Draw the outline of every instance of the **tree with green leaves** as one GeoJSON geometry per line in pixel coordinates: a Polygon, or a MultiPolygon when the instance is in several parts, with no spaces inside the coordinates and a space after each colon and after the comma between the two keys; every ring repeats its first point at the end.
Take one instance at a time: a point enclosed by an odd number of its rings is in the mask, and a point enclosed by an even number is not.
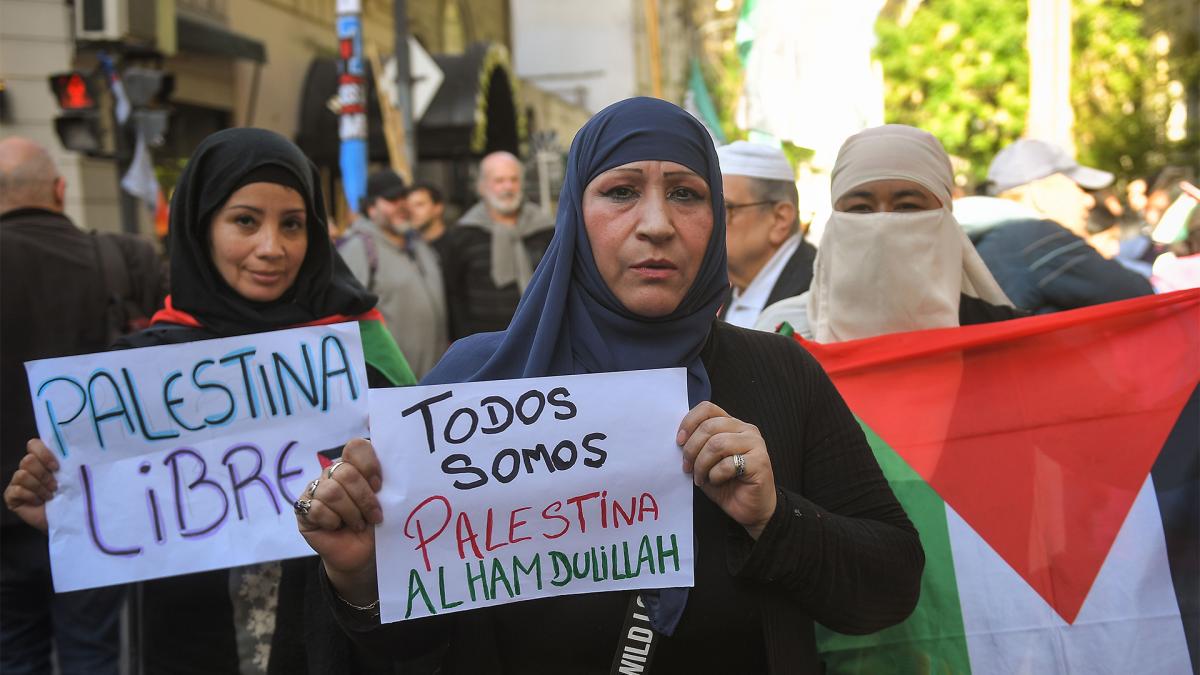
{"type": "MultiPolygon", "coordinates": [[[[992,157],[1001,149],[1022,135],[1029,106],[1029,58],[1025,47],[1028,3],[987,0],[927,0],[905,17],[903,11],[885,12],[877,23],[878,44],[875,52],[883,67],[885,82],[885,114],[888,121],[921,127],[938,136],[951,154],[968,161],[967,174],[974,181],[982,181],[992,157]]],[[[1071,103],[1076,116],[1075,137],[1080,161],[1132,176],[1150,172],[1166,162],[1166,141],[1161,136],[1166,111],[1153,104],[1155,61],[1145,34],[1139,0],[1074,0],[1071,103]]],[[[904,3],[892,3],[900,11],[904,3]]]]}

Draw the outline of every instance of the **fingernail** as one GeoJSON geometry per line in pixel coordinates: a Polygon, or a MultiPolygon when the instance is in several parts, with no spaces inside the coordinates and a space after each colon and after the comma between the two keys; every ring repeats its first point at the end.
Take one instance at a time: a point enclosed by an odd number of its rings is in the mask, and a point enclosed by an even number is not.
{"type": "Polygon", "coordinates": [[[372,477],[370,481],[370,485],[373,491],[378,492],[381,488],[381,479],[378,477],[372,477]]]}
{"type": "Polygon", "coordinates": [[[378,524],[382,523],[383,519],[383,515],[381,509],[377,508],[371,510],[371,519],[374,524],[378,524]]]}
{"type": "Polygon", "coordinates": [[[686,437],[683,429],[679,429],[677,432],[676,441],[677,445],[683,445],[686,439],[686,437]]]}

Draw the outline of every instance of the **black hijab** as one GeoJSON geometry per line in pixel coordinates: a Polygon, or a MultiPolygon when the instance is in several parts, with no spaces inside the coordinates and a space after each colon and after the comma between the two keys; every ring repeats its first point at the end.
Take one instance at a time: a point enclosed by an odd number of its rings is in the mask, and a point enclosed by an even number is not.
{"type": "Polygon", "coordinates": [[[377,300],[355,279],[330,241],[316,168],[293,143],[273,131],[251,128],[232,128],[211,134],[197,147],[182,174],[170,204],[170,308],[190,316],[217,335],[237,335],[305,324],[335,315],[356,316],[373,308],[377,300]],[[237,188],[260,179],[297,189],[305,200],[308,248],[295,282],[278,300],[257,303],[241,296],[222,279],[211,260],[210,229],[212,217],[237,188]]]}

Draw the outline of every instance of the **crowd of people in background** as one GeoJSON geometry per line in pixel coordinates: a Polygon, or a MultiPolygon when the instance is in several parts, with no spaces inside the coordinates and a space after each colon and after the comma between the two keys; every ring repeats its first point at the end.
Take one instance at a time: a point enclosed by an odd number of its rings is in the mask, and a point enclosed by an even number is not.
{"type": "MultiPolygon", "coordinates": [[[[477,166],[477,203],[452,222],[442,188],[424,181],[410,185],[390,169],[372,173],[354,221],[339,231],[324,228],[324,203],[310,165],[290,141],[261,130],[228,130],[211,136],[196,152],[171,202],[170,286],[148,245],[126,237],[84,234],[63,213],[65,185],[44,148],[20,137],[0,140],[0,252],[3,256],[3,485],[7,485],[0,604],[0,669],[7,673],[48,672],[52,643],[62,672],[116,673],[119,588],[53,595],[46,550],[44,502],[54,493],[53,462],[40,450],[21,364],[28,360],[101,351],[124,333],[123,347],[146,346],[302,325],[331,315],[362,316],[377,308],[410,373],[388,353],[368,362],[375,382],[390,387],[430,376],[438,382],[535,374],[494,357],[521,353],[520,341],[539,331],[545,374],[678,365],[689,367],[693,406],[716,396],[773,412],[771,405],[712,373],[719,359],[745,359],[733,345],[783,349],[724,327],[713,329],[725,346],[671,342],[663,337],[678,322],[706,337],[714,316],[721,324],[772,333],[784,326],[818,342],[845,341],[888,333],[1013,319],[1200,285],[1200,194],[1191,175],[1174,170],[1129,182],[1122,200],[1110,172],[1082,166],[1066,150],[1041,140],[1021,139],[995,156],[979,196],[960,197],[949,158],[936,137],[900,124],[865,130],[845,142],[832,173],[831,214],[818,246],[805,238],[793,167],[778,147],[741,141],[718,148],[675,107],[639,99],[580,132],[592,144],[574,151],[557,219],[525,198],[523,163],[507,151],[488,154],[477,166]],[[695,203],[709,208],[706,240],[679,254],[695,273],[664,307],[633,308],[645,299],[606,275],[607,246],[626,247],[671,239],[663,224],[676,217],[698,221],[695,203]],[[617,228],[624,206],[642,198],[649,218],[663,218],[612,244],[588,218],[599,207],[617,228]],[[643,182],[592,195],[593,186],[618,167],[602,151],[624,158],[643,182]],[[262,205],[261,233],[250,238],[231,202],[233,194],[262,205]],[[657,126],[650,141],[638,137],[638,114],[657,126]],[[662,172],[661,164],[687,174],[682,184],[662,172]],[[659,192],[667,215],[647,200],[659,192]]],[[[371,634],[358,613],[337,603],[316,617],[310,604],[328,580],[294,563],[148,582],[140,593],[151,639],[143,639],[152,672],[312,672],[370,672],[389,647],[351,658],[349,643],[332,642],[285,661],[270,649],[305,642],[297,621],[371,634]],[[271,629],[246,630],[255,588],[270,588],[271,629]],[[194,650],[203,623],[205,654],[194,650]]],[[[864,489],[876,511],[848,515],[847,533],[868,522],[897,547],[847,539],[838,544],[867,563],[846,566],[909,585],[921,568],[910,525],[885,488],[864,489]],[[897,550],[905,563],[888,574],[880,564],[897,550]]],[[[887,611],[886,619],[827,607],[831,622],[872,630],[903,618],[912,599],[907,586],[859,601],[887,611]]],[[[720,502],[698,527],[715,543],[726,515],[746,527],[739,545],[748,548],[776,507],[743,518],[720,502]]],[[[843,403],[823,387],[822,395],[863,466],[873,463],[843,403]]],[[[741,638],[758,649],[742,662],[761,665],[786,650],[753,626],[741,638]]],[[[810,358],[782,350],[779,357],[819,388],[828,383],[810,358]]],[[[786,485],[777,496],[799,515],[823,499],[786,485]]],[[[694,607],[759,602],[722,587],[720,597],[694,591],[694,607]]],[[[789,459],[764,452],[754,470],[785,480],[789,459]]],[[[789,552],[798,530],[787,536],[771,529],[772,547],[789,552]]],[[[840,579],[831,575],[791,580],[793,590],[840,579]]],[[[701,645],[708,633],[685,623],[682,637],[701,645]]],[[[706,656],[667,652],[666,659],[696,665],[706,656]]],[[[781,432],[772,416],[763,428],[769,448],[781,432]]],[[[526,608],[498,614],[533,621],[526,608]]],[[[773,383],[768,367],[744,364],[773,383]]],[[[451,659],[465,673],[474,656],[451,659]]],[[[726,574],[706,567],[699,582],[726,574]]],[[[558,613],[538,619],[550,631],[558,613]]],[[[742,421],[709,411],[727,425],[742,421]]]]}

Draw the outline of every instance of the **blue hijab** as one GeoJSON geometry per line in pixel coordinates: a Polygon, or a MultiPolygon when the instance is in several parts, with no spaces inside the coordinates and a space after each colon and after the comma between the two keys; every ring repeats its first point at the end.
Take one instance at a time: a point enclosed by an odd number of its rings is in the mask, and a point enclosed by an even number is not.
{"type": "MultiPolygon", "coordinates": [[[[595,114],[575,136],[568,158],[553,238],[525,291],[506,331],[473,335],[456,342],[421,384],[436,384],[675,367],[687,367],[690,406],[711,398],[710,379],[699,357],[728,286],[725,241],[725,215],[720,168],[711,137],[699,121],[682,109],[666,101],[643,97],[620,101],[595,114]],[[599,274],[584,226],[582,200],[586,186],[601,173],[624,164],[645,160],[672,161],[688,168],[707,180],[714,225],[698,275],[677,309],[665,317],[649,318],[633,314],[617,299],[599,274]]],[[[686,589],[664,589],[657,594],[642,592],[655,630],[668,635],[674,631],[686,602],[686,589]]]]}

